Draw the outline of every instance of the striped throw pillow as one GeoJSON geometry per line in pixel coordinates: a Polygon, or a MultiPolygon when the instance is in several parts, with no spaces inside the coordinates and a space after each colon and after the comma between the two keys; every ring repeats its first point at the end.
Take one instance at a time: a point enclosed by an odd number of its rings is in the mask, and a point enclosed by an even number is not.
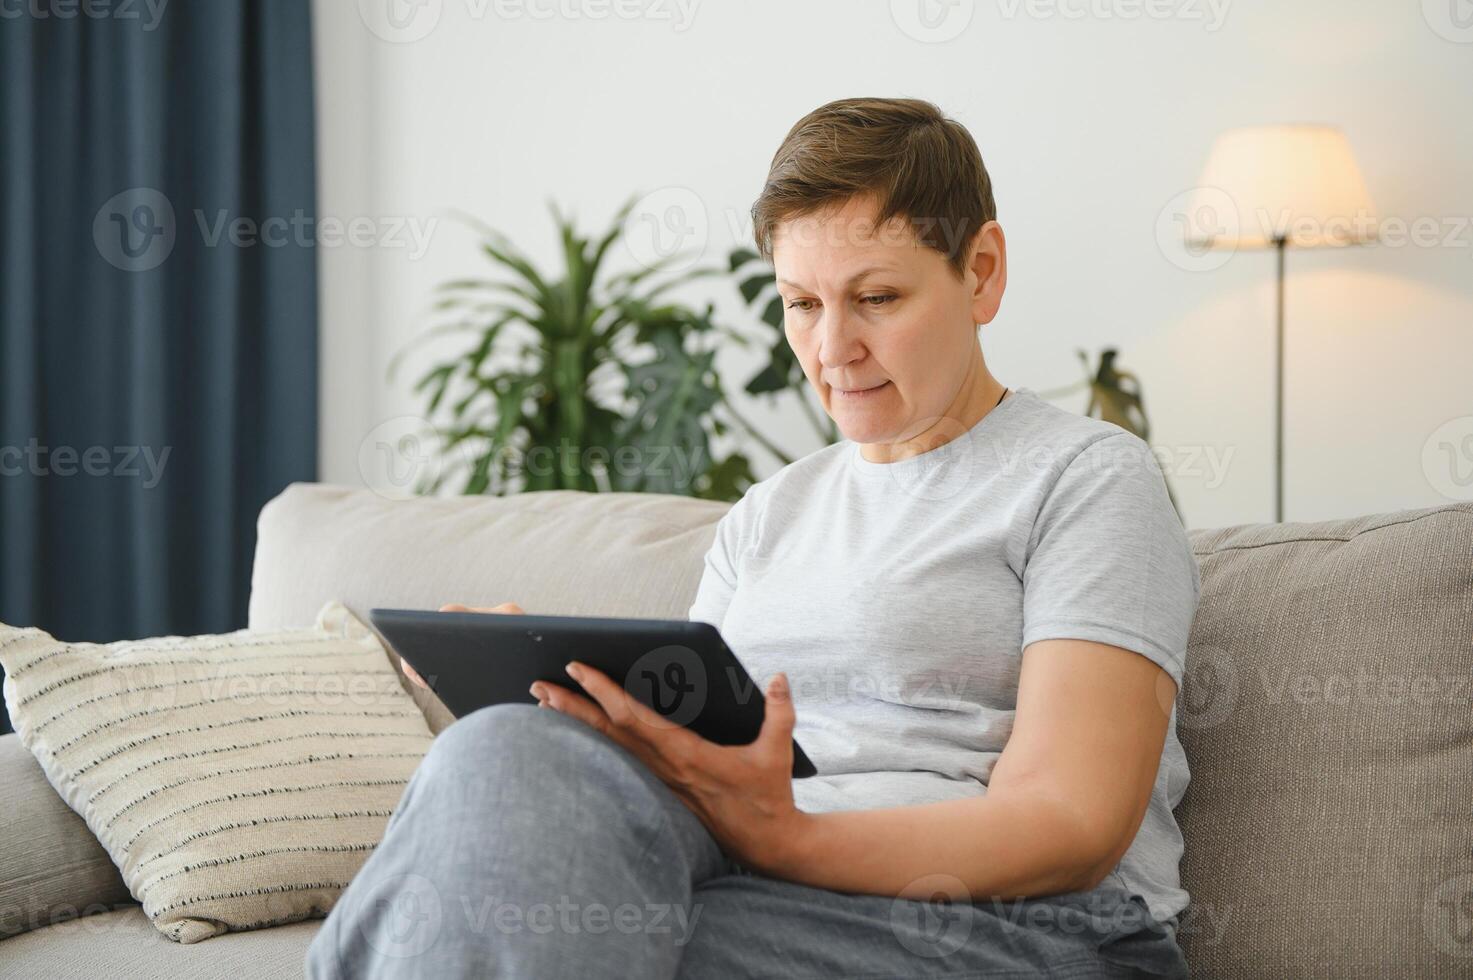
{"type": "Polygon", "coordinates": [[[432,738],[421,712],[404,691],[377,637],[338,602],[326,605],[312,628],[92,644],[60,642],[40,630],[0,626],[0,664],[5,668],[4,695],[15,728],[60,795],[87,823],[156,927],[175,942],[191,943],[228,931],[258,928],[326,914],[383,834],[387,820],[432,738]]]}

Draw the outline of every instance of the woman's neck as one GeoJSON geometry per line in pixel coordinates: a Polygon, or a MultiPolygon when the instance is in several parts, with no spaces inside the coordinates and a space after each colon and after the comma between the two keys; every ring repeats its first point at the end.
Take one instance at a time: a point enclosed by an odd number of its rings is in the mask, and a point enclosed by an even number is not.
{"type": "Polygon", "coordinates": [[[916,434],[898,442],[861,444],[861,454],[867,461],[882,463],[896,462],[934,449],[964,434],[977,424],[998,405],[1007,389],[990,374],[982,358],[979,346],[959,393],[940,416],[916,434]]]}

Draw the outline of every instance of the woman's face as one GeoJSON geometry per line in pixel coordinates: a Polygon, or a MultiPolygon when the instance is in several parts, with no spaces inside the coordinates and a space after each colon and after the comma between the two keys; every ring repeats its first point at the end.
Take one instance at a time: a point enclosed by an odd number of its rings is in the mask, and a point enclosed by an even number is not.
{"type": "Polygon", "coordinates": [[[773,234],[773,262],[784,307],[786,337],[823,406],[845,437],[859,443],[898,443],[925,432],[963,398],[963,387],[977,377],[981,354],[975,327],[995,316],[1005,278],[1001,229],[992,221],[979,232],[966,274],[959,280],[938,250],[918,244],[907,219],[895,219],[882,229],[873,227],[878,204],[870,197],[854,197],[837,209],[780,222],[773,234]]]}

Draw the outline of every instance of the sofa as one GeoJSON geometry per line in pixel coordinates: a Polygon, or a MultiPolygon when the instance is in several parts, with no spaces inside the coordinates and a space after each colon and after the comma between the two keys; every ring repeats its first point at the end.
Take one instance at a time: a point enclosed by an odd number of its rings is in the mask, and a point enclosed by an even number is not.
{"type": "MultiPolygon", "coordinates": [[[[1181,871],[1192,898],[1179,934],[1195,974],[1206,977],[1473,977],[1473,502],[1448,505],[1316,523],[1254,524],[1189,532],[1203,581],[1176,718],[1193,777],[1177,813],[1187,843],[1181,871]]],[[[386,499],[369,490],[298,483],[269,503],[260,514],[249,614],[251,627],[308,625],[325,602],[338,598],[362,616],[373,606],[434,607],[451,600],[483,605],[513,599],[531,612],[684,618],[724,503],[660,495],[548,491],[512,497],[386,499]]],[[[304,951],[320,922],[308,921],[179,946],[154,931],[82,821],[68,810],[14,734],[1,738],[0,939],[0,977],[280,977],[300,976],[304,951]]],[[[451,720],[439,703],[414,687],[436,733],[451,720]]]]}

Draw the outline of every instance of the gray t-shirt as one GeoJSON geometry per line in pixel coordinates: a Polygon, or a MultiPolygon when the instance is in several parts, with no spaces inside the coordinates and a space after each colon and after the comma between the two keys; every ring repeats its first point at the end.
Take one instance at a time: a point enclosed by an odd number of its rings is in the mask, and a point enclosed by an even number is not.
{"type": "MultiPolygon", "coordinates": [[[[990,774],[1012,731],[1022,650],[1046,638],[1081,638],[1119,646],[1146,656],[1181,683],[1188,637],[1200,589],[1199,570],[1155,459],[1143,439],[1113,424],[1069,413],[1018,387],[971,429],[936,449],[889,464],[866,461],[852,440],[825,447],[757,483],[721,518],[688,619],[714,623],[759,685],[785,669],[798,713],[795,734],[820,775],[793,781],[797,806],[809,812],[886,807],[984,795],[990,774]]],[[[1154,918],[1163,922],[1189,902],[1178,875],[1183,841],[1172,813],[1190,779],[1173,709],[1149,809],[1129,850],[1107,880],[1144,898],[1154,918]]]]}

